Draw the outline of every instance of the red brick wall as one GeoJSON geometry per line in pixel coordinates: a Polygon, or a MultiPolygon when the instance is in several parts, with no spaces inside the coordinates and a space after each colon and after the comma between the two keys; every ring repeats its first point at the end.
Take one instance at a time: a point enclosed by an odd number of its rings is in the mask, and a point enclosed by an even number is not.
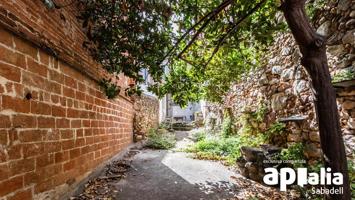
{"type": "MultiPolygon", "coordinates": [[[[58,14],[58,10],[49,15],[39,0],[28,1],[24,0],[0,1],[0,199],[42,199],[46,197],[50,199],[56,199],[81,180],[94,168],[120,151],[132,142],[133,105],[129,99],[121,96],[114,100],[108,100],[101,91],[96,81],[103,76],[101,70],[87,55],[84,49],[77,49],[79,38],[74,45],[65,41],[83,37],[81,32],[70,34],[71,36],[61,35],[61,25],[56,18],[50,15],[58,14]],[[4,24],[4,9],[7,13],[7,17],[11,16],[13,22],[24,21],[35,31],[43,29],[41,40],[51,41],[52,45],[57,42],[61,49],[72,57],[61,56],[53,57],[40,48],[34,38],[28,37],[30,33],[22,33],[4,24]],[[45,31],[53,25],[57,26],[58,30],[53,32],[45,31]],[[32,20],[39,23],[31,24],[25,20],[32,20]],[[77,55],[76,62],[71,61],[77,55]],[[1,26],[12,31],[4,30],[1,26]],[[38,8],[37,12],[32,10],[38,8]],[[86,71],[80,69],[91,69],[86,71]]],[[[126,85],[126,79],[122,78],[120,82],[121,86],[126,85]]],[[[68,20],[73,18],[66,10],[65,15],[68,20]]],[[[73,21],[72,26],[77,28],[78,24],[73,21]]],[[[54,45],[52,49],[58,48],[54,45]]]]}
{"type": "MultiPolygon", "coordinates": [[[[59,5],[68,5],[60,9],[48,9],[43,2],[45,0],[2,0],[0,3],[0,25],[6,28],[21,37],[44,49],[52,55],[64,61],[88,76],[95,80],[99,80],[103,76],[108,76],[99,64],[94,61],[87,50],[83,46],[83,42],[86,41],[86,35],[82,30],[82,23],[77,18],[79,15],[81,9],[77,3],[72,4],[73,0],[51,0],[59,5]]],[[[127,79],[121,75],[118,83],[121,85],[127,85],[127,79]]]]}

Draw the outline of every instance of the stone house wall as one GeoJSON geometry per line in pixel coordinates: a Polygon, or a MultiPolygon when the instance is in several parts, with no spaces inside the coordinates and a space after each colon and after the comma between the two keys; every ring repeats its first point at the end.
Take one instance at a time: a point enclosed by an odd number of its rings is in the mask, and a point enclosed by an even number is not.
{"type": "MultiPolygon", "coordinates": [[[[305,149],[304,154],[309,161],[316,160],[321,156],[318,128],[316,121],[315,111],[313,102],[314,96],[312,92],[310,79],[305,70],[300,64],[300,53],[291,34],[288,33],[278,34],[274,43],[269,50],[270,54],[265,59],[266,63],[264,66],[252,72],[239,82],[232,87],[229,93],[225,98],[225,102],[223,105],[215,104],[210,104],[216,110],[220,110],[214,115],[216,116],[227,107],[231,107],[236,118],[242,115],[244,111],[249,110],[256,111],[262,101],[267,107],[269,112],[266,114],[265,123],[260,125],[261,129],[267,127],[273,123],[280,120],[286,121],[286,130],[284,137],[279,137],[281,141],[274,141],[274,143],[282,146],[291,144],[295,142],[301,142],[305,144],[305,149]]],[[[320,15],[315,23],[319,34],[325,35],[328,39],[327,53],[330,70],[332,75],[345,71],[355,71],[355,5],[353,0],[338,0],[340,2],[330,3],[320,15]]],[[[346,151],[348,156],[352,156],[355,148],[355,90],[354,81],[347,82],[352,86],[344,88],[337,88],[337,97],[342,129],[346,146],[346,151]]]]}
{"type": "MultiPolygon", "coordinates": [[[[77,21],[75,4],[61,9],[49,9],[45,7],[42,0],[0,1],[0,199],[8,200],[13,199],[58,199],[81,181],[95,168],[132,143],[134,109],[131,99],[123,95],[113,100],[108,100],[100,88],[97,81],[103,77],[108,76],[91,58],[82,45],[86,35],[80,30],[81,24],[77,21]]],[[[124,89],[127,85],[127,80],[122,76],[117,83],[124,89]]],[[[72,1],[61,1],[64,5],[72,1]]]]}
{"type": "Polygon", "coordinates": [[[136,97],[134,104],[135,113],[134,118],[134,124],[133,128],[134,132],[134,137],[135,141],[138,141],[144,139],[148,133],[150,129],[158,128],[159,124],[159,101],[157,97],[149,95],[143,94],[139,97],[136,97]]]}

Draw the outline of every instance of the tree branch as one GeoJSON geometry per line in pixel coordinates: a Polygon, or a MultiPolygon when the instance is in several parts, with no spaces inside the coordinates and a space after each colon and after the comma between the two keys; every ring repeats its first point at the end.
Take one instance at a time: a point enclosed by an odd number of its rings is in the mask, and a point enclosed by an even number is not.
{"type": "Polygon", "coordinates": [[[216,10],[222,6],[226,4],[226,6],[225,7],[232,3],[235,0],[226,0],[220,4],[217,8],[211,11],[205,15],[195,24],[186,31],[177,41],[174,45],[163,58],[158,64],[159,65],[163,62],[164,62],[165,59],[170,56],[173,51],[174,53],[174,51],[186,36],[198,26],[203,22],[210,17],[212,17],[216,15],[216,10]]]}
{"type": "MultiPolygon", "coordinates": [[[[301,46],[300,47],[308,46],[314,44],[318,46],[317,41],[322,38],[321,36],[317,34],[312,26],[307,17],[299,17],[302,16],[307,16],[304,9],[305,5],[305,0],[283,0],[281,5],[281,9],[283,12],[285,16],[287,23],[293,34],[297,43],[301,46]],[[297,19],[298,20],[293,20],[293,19],[297,19]]],[[[302,47],[301,49],[302,52],[302,47]]]]}
{"type": "Polygon", "coordinates": [[[263,0],[260,2],[250,10],[249,11],[249,12],[237,21],[227,32],[227,33],[222,36],[219,40],[217,45],[214,49],[213,53],[212,54],[205,65],[203,66],[205,67],[207,66],[218,51],[220,47],[228,36],[235,30],[236,30],[240,23],[241,23],[248,17],[258,10],[266,1],[267,0],[263,0]]]}
{"type": "Polygon", "coordinates": [[[210,11],[211,15],[203,24],[197,31],[189,42],[185,47],[178,55],[179,58],[183,55],[188,48],[194,43],[197,38],[201,33],[207,26],[211,20],[228,6],[235,0],[226,0],[215,9],[211,12],[210,11]]]}

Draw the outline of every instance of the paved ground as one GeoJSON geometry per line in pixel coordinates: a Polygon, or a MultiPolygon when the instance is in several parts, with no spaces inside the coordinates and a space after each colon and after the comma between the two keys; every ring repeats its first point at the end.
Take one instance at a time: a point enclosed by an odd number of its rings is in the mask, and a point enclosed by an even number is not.
{"type": "MultiPolygon", "coordinates": [[[[120,180],[116,185],[118,192],[117,199],[130,200],[218,200],[227,199],[233,197],[232,191],[237,191],[232,181],[232,176],[236,177],[240,176],[229,170],[224,166],[217,162],[192,159],[187,153],[179,152],[172,150],[168,151],[164,150],[156,150],[144,149],[134,156],[131,165],[132,166],[125,179],[120,180]]],[[[177,148],[181,148],[188,144],[188,140],[184,139],[186,136],[186,132],[177,132],[178,140],[177,148]]]]}
{"type": "Polygon", "coordinates": [[[177,132],[177,137],[179,141],[174,150],[164,151],[133,148],[121,158],[112,161],[90,178],[86,183],[79,186],[71,200],[105,199],[128,200],[221,200],[225,199],[232,200],[249,200],[253,199],[278,200],[293,200],[300,199],[298,193],[292,189],[287,193],[280,193],[276,188],[268,187],[245,178],[240,175],[229,170],[224,166],[217,162],[193,159],[186,153],[177,151],[193,142],[187,139],[187,132],[177,132]]]}

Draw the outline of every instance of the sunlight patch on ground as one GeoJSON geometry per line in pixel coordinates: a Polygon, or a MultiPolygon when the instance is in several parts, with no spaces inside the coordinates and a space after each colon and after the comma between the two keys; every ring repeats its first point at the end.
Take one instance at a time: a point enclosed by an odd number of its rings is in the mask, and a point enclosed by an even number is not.
{"type": "Polygon", "coordinates": [[[231,177],[240,176],[230,171],[224,166],[220,163],[202,160],[198,160],[190,158],[188,158],[186,153],[180,152],[174,152],[176,153],[169,152],[163,158],[162,162],[165,166],[169,168],[177,174],[182,178],[191,184],[196,185],[202,190],[207,193],[215,192],[223,189],[223,190],[235,188],[231,177]]]}

